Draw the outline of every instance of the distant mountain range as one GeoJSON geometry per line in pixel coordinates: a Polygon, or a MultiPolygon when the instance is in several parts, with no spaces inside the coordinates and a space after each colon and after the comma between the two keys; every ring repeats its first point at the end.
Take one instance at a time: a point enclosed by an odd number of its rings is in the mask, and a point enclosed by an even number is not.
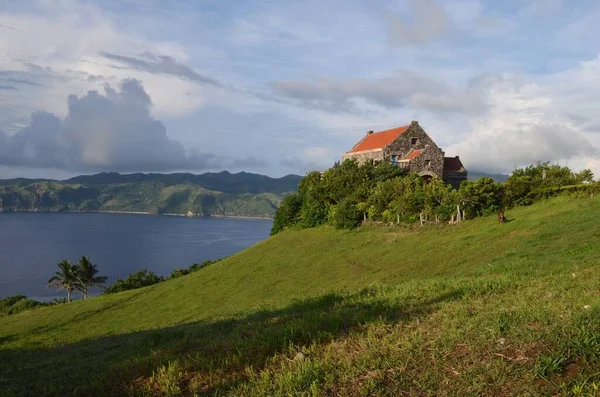
{"type": "MultiPolygon", "coordinates": [[[[172,214],[192,216],[272,217],[284,196],[289,193],[296,191],[302,177],[298,175],[288,175],[281,178],[273,178],[262,175],[243,172],[234,174],[224,171],[217,173],[206,173],[202,174],[180,173],[167,174],[149,173],[122,174],[116,173],[101,173],[93,175],[83,175],[62,181],[46,179],[29,179],[19,178],[7,180],[0,180],[0,208],[4,211],[61,211],[84,212],[102,211],[121,212],[141,212],[153,214],[172,214]]],[[[509,175],[471,171],[468,175],[469,180],[476,180],[482,177],[490,177],[499,182],[505,181],[509,175]]]]}
{"type": "Polygon", "coordinates": [[[243,172],[234,174],[224,171],[219,173],[192,174],[188,173],[160,174],[153,173],[147,174],[140,173],[132,174],[106,173],[79,176],[63,181],[43,179],[28,179],[20,178],[0,181],[0,207],[5,211],[63,211],[86,212],[95,211],[140,212],[155,214],[174,214],[194,216],[272,217],[284,195],[295,191],[302,177],[297,175],[290,175],[280,178],[272,178],[267,176],[243,172]]]}

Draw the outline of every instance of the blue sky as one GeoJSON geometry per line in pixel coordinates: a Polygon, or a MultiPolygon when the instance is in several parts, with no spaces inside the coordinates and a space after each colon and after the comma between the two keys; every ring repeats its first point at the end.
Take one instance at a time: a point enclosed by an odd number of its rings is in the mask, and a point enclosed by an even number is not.
{"type": "Polygon", "coordinates": [[[418,120],[449,156],[460,155],[469,170],[509,173],[514,167],[538,161],[551,161],[600,172],[600,118],[597,111],[600,97],[599,33],[600,3],[593,1],[375,0],[284,1],[280,0],[227,1],[89,0],[5,0],[0,5],[0,178],[19,176],[61,178],[80,173],[104,171],[246,171],[278,176],[329,167],[370,130],[386,129],[418,120]]]}

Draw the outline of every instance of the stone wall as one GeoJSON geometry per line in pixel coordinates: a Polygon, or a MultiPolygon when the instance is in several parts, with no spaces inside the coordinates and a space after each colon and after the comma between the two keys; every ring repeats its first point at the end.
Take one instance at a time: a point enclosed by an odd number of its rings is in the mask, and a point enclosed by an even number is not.
{"type": "Polygon", "coordinates": [[[355,159],[360,164],[364,164],[368,160],[380,161],[384,160],[383,154],[383,150],[376,150],[365,151],[354,153],[345,153],[342,157],[342,162],[347,159],[355,159]]]}
{"type": "Polygon", "coordinates": [[[429,175],[442,178],[444,174],[444,153],[438,146],[428,146],[425,147],[420,155],[410,161],[410,171],[418,173],[421,175],[429,175]]]}
{"type": "Polygon", "coordinates": [[[413,121],[407,130],[403,133],[393,142],[384,149],[384,159],[390,161],[392,155],[396,155],[400,159],[404,158],[412,149],[419,150],[425,149],[426,145],[440,149],[424,130],[420,127],[418,123],[413,121]],[[416,143],[412,144],[413,138],[416,138],[416,143]]]}
{"type": "Polygon", "coordinates": [[[456,189],[459,189],[462,182],[462,181],[467,180],[467,173],[465,172],[448,170],[444,170],[443,177],[444,181],[452,186],[456,189]]]}

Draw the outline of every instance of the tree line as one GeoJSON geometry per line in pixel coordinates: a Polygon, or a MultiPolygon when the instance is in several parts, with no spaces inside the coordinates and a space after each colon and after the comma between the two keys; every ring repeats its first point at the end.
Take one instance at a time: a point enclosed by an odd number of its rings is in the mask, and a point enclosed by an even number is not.
{"type": "Polygon", "coordinates": [[[183,276],[202,269],[208,266],[218,262],[223,259],[213,260],[207,260],[201,263],[194,264],[187,268],[178,268],[173,270],[168,278],[157,275],[153,272],[146,269],[142,269],[130,274],[124,279],[117,279],[110,287],[104,287],[107,277],[101,276],[97,276],[98,270],[97,266],[91,263],[89,257],[83,256],[76,265],[71,265],[68,260],[61,261],[58,265],[59,269],[52,278],[49,279],[47,287],[53,287],[67,292],[67,298],[66,302],[71,302],[71,293],[74,291],[79,291],[83,293],[83,299],[89,298],[88,292],[91,287],[99,287],[104,288],[102,295],[110,294],[144,287],[156,284],[163,281],[183,276]]]}
{"type": "Polygon", "coordinates": [[[160,276],[149,270],[142,269],[130,274],[123,279],[117,278],[111,286],[106,287],[102,285],[107,281],[107,277],[97,275],[99,271],[97,265],[93,264],[88,256],[82,256],[76,264],[72,265],[67,259],[58,263],[59,270],[49,279],[47,287],[66,291],[68,297],[60,299],[54,299],[50,302],[46,303],[27,298],[27,296],[21,294],[0,299],[0,315],[10,315],[34,308],[72,302],[72,292],[81,291],[84,299],[88,299],[90,288],[99,287],[104,289],[101,295],[106,295],[141,288],[186,275],[200,270],[219,262],[225,258],[209,260],[199,263],[195,263],[186,268],[175,268],[168,277],[160,276]]]}
{"type": "Polygon", "coordinates": [[[54,287],[60,290],[65,290],[67,293],[67,302],[71,302],[71,293],[74,291],[79,291],[83,293],[83,298],[88,300],[89,296],[88,292],[91,287],[100,286],[106,282],[107,277],[103,276],[97,276],[98,271],[97,266],[91,263],[89,257],[82,256],[77,264],[73,265],[67,260],[61,261],[58,265],[60,270],[56,272],[54,276],[49,279],[47,287],[49,288],[54,287]]]}
{"type": "Polygon", "coordinates": [[[577,173],[565,166],[544,162],[515,170],[505,183],[497,183],[491,178],[482,178],[476,181],[464,181],[458,189],[454,189],[439,178],[434,178],[427,182],[415,173],[408,173],[392,164],[367,162],[361,166],[351,158],[323,172],[310,172],[301,181],[297,192],[285,197],[276,213],[271,234],[276,234],[287,228],[310,228],[325,224],[341,229],[352,229],[367,221],[400,224],[412,224],[418,221],[421,215],[447,221],[457,212],[457,206],[461,207],[467,219],[494,214],[501,210],[532,204],[537,201],[564,193],[588,193],[600,192],[600,184],[594,181],[594,174],[587,169],[577,173]]]}

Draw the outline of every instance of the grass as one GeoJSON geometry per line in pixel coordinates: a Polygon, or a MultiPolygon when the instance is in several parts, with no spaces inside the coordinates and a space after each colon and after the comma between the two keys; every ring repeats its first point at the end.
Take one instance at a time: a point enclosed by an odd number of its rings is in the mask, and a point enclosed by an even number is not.
{"type": "Polygon", "coordinates": [[[500,227],[492,217],[440,228],[406,229],[365,227],[354,231],[337,231],[327,227],[285,232],[199,272],[142,289],[22,313],[0,318],[0,395],[269,395],[537,395],[542,394],[597,395],[600,379],[600,200],[559,198],[509,212],[510,222],[500,227]]]}

